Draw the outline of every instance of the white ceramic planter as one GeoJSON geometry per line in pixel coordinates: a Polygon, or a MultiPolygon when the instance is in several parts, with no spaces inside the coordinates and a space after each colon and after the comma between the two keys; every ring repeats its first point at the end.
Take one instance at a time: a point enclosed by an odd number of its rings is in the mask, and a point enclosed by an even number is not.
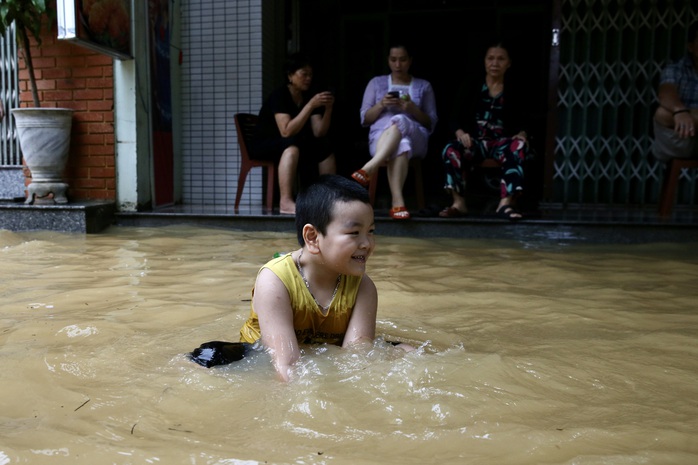
{"type": "Polygon", "coordinates": [[[32,182],[27,188],[29,194],[25,203],[30,204],[34,202],[35,198],[42,198],[52,194],[54,203],[68,203],[66,193],[68,186],[63,180],[63,174],[67,161],[69,152],[73,110],[64,108],[19,108],[11,110],[15,120],[21,151],[25,162],[32,174],[32,182]]]}

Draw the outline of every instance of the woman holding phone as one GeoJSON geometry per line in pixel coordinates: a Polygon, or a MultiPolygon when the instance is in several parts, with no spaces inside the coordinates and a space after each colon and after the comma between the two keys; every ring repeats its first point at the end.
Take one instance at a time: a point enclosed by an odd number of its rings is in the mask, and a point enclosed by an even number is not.
{"type": "Polygon", "coordinates": [[[437,122],[436,104],[432,85],[426,80],[413,77],[409,71],[413,60],[405,45],[395,45],[389,48],[388,63],[390,74],[374,77],[366,87],[360,112],[362,126],[369,126],[369,151],[372,158],[363,167],[352,174],[352,178],[365,187],[369,185],[371,177],[376,174],[380,166],[387,164],[387,171],[392,200],[391,218],[401,220],[410,218],[410,213],[406,208],[402,190],[406,179],[410,158],[423,158],[427,155],[428,140],[437,122]]]}

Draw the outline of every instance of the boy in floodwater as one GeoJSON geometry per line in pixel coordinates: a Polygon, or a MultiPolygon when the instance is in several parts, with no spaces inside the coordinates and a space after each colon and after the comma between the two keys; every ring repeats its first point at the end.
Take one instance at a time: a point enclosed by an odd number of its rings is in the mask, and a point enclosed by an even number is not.
{"type": "MultiPolygon", "coordinates": [[[[296,208],[296,228],[300,249],[271,260],[259,270],[252,293],[251,315],[240,331],[242,342],[253,343],[261,339],[262,345],[270,352],[275,368],[283,380],[290,379],[292,366],[300,358],[299,343],[330,343],[347,347],[359,341],[373,341],[375,334],[377,307],[377,290],[373,282],[365,273],[367,261],[375,248],[374,229],[374,213],[366,190],[355,182],[337,175],[325,175],[298,196],[296,208]]],[[[400,344],[404,350],[411,350],[410,346],[400,344]]]]}

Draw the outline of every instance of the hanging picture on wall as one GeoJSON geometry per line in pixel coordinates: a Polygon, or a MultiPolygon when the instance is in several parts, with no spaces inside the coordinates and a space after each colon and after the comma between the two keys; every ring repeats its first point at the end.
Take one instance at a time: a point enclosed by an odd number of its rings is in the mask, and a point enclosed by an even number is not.
{"type": "Polygon", "coordinates": [[[132,31],[131,32],[132,17],[131,4],[130,0],[57,0],[58,39],[68,40],[118,59],[132,59],[131,43],[132,31]]]}

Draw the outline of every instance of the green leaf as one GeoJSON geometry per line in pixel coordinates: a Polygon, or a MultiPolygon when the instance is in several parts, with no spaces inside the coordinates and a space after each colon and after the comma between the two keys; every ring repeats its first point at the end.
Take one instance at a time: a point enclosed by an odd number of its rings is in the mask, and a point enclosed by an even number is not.
{"type": "MultiPolygon", "coordinates": [[[[19,46],[24,48],[24,41],[20,39],[30,33],[39,45],[41,45],[42,21],[46,15],[52,23],[55,17],[55,13],[52,8],[48,8],[47,0],[0,0],[0,34],[4,35],[9,27],[14,23],[19,46]]],[[[25,56],[30,62],[27,64],[31,73],[33,69],[31,62],[31,54],[25,52],[25,56]]],[[[36,88],[32,86],[35,102],[38,107],[39,103],[36,99],[36,88]]],[[[33,72],[30,81],[34,84],[33,72]]]]}
{"type": "Polygon", "coordinates": [[[44,15],[49,14],[49,18],[51,12],[47,5],[46,0],[0,0],[0,33],[4,33],[11,25],[14,22],[17,29],[25,29],[31,32],[32,36],[40,43],[41,38],[42,22],[44,15]]]}

